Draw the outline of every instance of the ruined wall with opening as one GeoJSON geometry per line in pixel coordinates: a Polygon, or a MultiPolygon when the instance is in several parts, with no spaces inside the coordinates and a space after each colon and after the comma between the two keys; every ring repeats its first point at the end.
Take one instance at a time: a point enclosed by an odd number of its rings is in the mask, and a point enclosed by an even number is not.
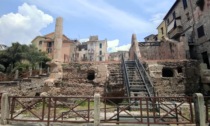
{"type": "Polygon", "coordinates": [[[191,95],[196,92],[199,92],[200,88],[199,81],[199,71],[198,62],[196,61],[189,61],[185,60],[187,61],[164,61],[150,62],[146,62],[146,68],[153,81],[156,94],[158,95],[156,96],[178,96],[191,95]]]}

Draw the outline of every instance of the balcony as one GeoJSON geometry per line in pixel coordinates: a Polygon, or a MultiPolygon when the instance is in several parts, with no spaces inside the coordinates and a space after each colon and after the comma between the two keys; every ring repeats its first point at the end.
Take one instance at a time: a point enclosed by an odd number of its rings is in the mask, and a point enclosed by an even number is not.
{"type": "Polygon", "coordinates": [[[169,38],[174,39],[178,39],[182,33],[183,32],[183,28],[180,26],[179,26],[175,28],[170,31],[170,33],[168,33],[169,37],[169,38]]]}

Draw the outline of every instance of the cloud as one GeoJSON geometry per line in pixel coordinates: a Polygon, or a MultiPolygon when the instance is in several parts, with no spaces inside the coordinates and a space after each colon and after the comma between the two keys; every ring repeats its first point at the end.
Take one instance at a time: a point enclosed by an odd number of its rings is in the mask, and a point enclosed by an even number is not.
{"type": "Polygon", "coordinates": [[[49,15],[44,13],[43,11],[39,10],[36,6],[32,5],[27,5],[29,4],[25,3],[24,4],[18,7],[18,12],[16,13],[9,13],[4,15],[0,17],[0,33],[1,37],[0,38],[0,42],[7,45],[11,45],[11,42],[17,42],[17,41],[24,44],[29,44],[33,38],[34,38],[38,35],[41,35],[40,31],[44,28],[48,26],[49,24],[53,22],[53,17],[49,15]]]}
{"type": "Polygon", "coordinates": [[[108,47],[108,52],[112,52],[123,51],[128,51],[130,48],[131,44],[128,44],[119,46],[119,39],[114,39],[116,40],[107,41],[108,46],[107,49],[108,47]]]}
{"type": "Polygon", "coordinates": [[[80,41],[81,43],[89,41],[89,38],[85,38],[83,39],[79,39],[79,43],[80,41]]]}
{"type": "Polygon", "coordinates": [[[163,21],[163,17],[166,15],[163,13],[157,13],[151,16],[153,17],[149,20],[151,21],[157,26],[163,21]]]}
{"type": "Polygon", "coordinates": [[[39,0],[33,1],[35,0],[30,0],[31,3],[38,5],[54,14],[59,15],[61,15],[67,17],[74,17],[83,19],[88,20],[92,19],[101,23],[112,29],[121,30],[131,33],[135,32],[139,32],[139,29],[143,29],[145,30],[140,32],[150,32],[154,31],[151,26],[152,24],[146,20],[142,17],[134,15],[133,14],[120,9],[108,3],[104,0],[97,1],[87,0],[72,0],[64,1],[60,0],[63,2],[52,0],[48,0],[42,1],[44,0],[39,0]]]}

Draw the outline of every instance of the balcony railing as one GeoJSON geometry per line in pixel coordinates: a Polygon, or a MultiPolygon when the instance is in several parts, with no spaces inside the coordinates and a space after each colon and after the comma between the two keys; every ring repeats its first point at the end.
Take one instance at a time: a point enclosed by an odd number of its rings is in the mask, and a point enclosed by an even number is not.
{"type": "Polygon", "coordinates": [[[182,31],[183,33],[183,28],[181,27],[177,27],[173,29],[169,34],[169,38],[173,38],[171,39],[177,38],[180,34],[181,36],[182,31]]]}

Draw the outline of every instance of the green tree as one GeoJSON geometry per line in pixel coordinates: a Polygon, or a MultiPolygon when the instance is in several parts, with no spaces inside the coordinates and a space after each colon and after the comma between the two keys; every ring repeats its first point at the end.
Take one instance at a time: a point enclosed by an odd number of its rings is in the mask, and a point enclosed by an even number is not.
{"type": "Polygon", "coordinates": [[[42,52],[39,51],[35,46],[31,45],[21,45],[20,43],[16,42],[17,43],[13,43],[12,46],[5,50],[1,51],[0,52],[0,64],[1,64],[7,69],[4,69],[4,72],[9,72],[7,73],[13,72],[17,69],[24,70],[28,68],[30,66],[34,68],[34,67],[40,63],[44,64],[48,61],[50,61],[50,59],[48,58],[46,53],[42,52]]]}

